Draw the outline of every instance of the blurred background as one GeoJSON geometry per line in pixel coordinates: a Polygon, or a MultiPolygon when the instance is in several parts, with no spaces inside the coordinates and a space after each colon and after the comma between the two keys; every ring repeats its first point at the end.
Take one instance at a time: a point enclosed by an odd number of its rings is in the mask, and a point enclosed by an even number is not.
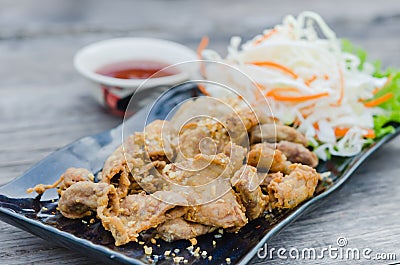
{"type": "MultiPolygon", "coordinates": [[[[73,69],[72,58],[78,49],[90,43],[114,37],[153,37],[177,41],[195,50],[202,36],[210,36],[209,47],[225,54],[231,36],[237,35],[246,40],[281,22],[286,14],[296,15],[305,10],[318,11],[340,38],[347,38],[366,49],[371,59],[380,59],[384,66],[400,66],[400,2],[396,0],[369,1],[361,0],[338,0],[332,1],[310,0],[254,0],[250,1],[212,0],[193,1],[183,0],[112,0],[0,0],[0,185],[5,183],[20,175],[32,165],[53,151],[80,137],[112,128],[121,122],[121,118],[111,115],[96,102],[87,88],[87,82],[73,69]]],[[[60,258],[70,257],[75,264],[92,264],[88,260],[56,247],[13,227],[0,223],[0,232],[3,236],[0,245],[0,256],[9,264],[58,264],[60,258]],[[38,253],[34,260],[30,260],[32,252],[38,253]]],[[[274,242],[280,246],[297,239],[295,235],[305,228],[310,220],[310,233],[319,233],[318,227],[311,224],[317,220],[320,213],[315,213],[313,219],[299,220],[301,225],[287,230],[274,242]]],[[[351,234],[355,222],[343,227],[349,235],[358,236],[355,229],[351,234]]],[[[353,212],[342,212],[341,219],[346,220],[353,217],[353,212]]],[[[345,188],[341,196],[346,196],[356,185],[345,188]]],[[[338,234],[334,232],[328,242],[332,242],[338,234]]],[[[325,228],[330,226],[328,218],[325,228]]],[[[366,190],[361,190],[359,194],[364,194],[366,190]]],[[[329,218],[329,211],[324,214],[329,218]]],[[[302,236],[298,240],[305,240],[302,236]]]]}

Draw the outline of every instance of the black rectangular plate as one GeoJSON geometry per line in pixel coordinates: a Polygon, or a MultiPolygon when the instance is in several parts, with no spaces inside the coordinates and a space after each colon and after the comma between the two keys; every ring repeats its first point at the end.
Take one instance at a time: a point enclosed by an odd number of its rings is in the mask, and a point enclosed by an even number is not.
{"type": "MultiPolygon", "coordinates": [[[[91,224],[88,218],[83,220],[72,220],[65,218],[56,211],[58,196],[55,191],[48,191],[41,197],[26,193],[26,189],[34,186],[39,183],[53,183],[69,167],[82,167],[87,168],[94,172],[99,172],[105,160],[117,146],[122,143],[122,125],[111,130],[83,138],[55,152],[34,166],[24,174],[10,183],[0,187],[0,219],[6,222],[59,245],[81,252],[86,255],[106,263],[133,264],[147,264],[152,261],[144,255],[143,246],[133,242],[121,247],[114,246],[114,241],[109,232],[105,231],[98,220],[91,224]]],[[[188,264],[224,264],[226,257],[230,258],[233,264],[246,264],[268,240],[306,211],[311,209],[343,184],[360,165],[368,157],[381,146],[400,133],[400,127],[396,125],[396,132],[386,136],[363,150],[359,155],[349,158],[342,158],[334,157],[326,162],[321,162],[318,168],[319,172],[330,171],[333,182],[327,189],[294,209],[280,212],[268,218],[260,218],[249,223],[240,232],[235,234],[224,233],[221,238],[215,238],[215,233],[198,237],[198,246],[212,256],[212,260],[193,257],[186,249],[189,245],[189,241],[177,241],[169,244],[159,239],[156,246],[150,242],[151,231],[143,234],[140,239],[148,246],[152,246],[153,252],[152,260],[156,254],[159,260],[157,264],[170,264],[172,259],[166,259],[163,255],[165,250],[181,249],[179,255],[188,260],[188,264]],[[217,241],[214,247],[212,241],[217,241]]],[[[150,107],[144,108],[124,123],[130,132],[143,130],[144,122],[149,113],[149,120],[162,119],[175,106],[184,100],[201,94],[193,84],[185,84],[168,91],[161,100],[155,104],[154,110],[150,114],[150,107]]]]}

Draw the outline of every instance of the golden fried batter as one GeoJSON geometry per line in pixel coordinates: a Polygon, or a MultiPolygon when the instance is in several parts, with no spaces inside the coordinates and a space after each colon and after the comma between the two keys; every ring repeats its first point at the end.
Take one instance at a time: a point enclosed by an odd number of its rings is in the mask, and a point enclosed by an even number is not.
{"type": "Polygon", "coordinates": [[[248,154],[247,159],[247,164],[248,164],[259,169],[259,170],[273,172],[287,172],[287,168],[290,163],[287,159],[285,155],[279,150],[273,149],[270,147],[268,143],[259,143],[261,144],[256,144],[252,146],[248,154]]]}
{"type": "Polygon", "coordinates": [[[311,167],[304,165],[298,164],[290,165],[288,169],[290,173],[284,177],[278,176],[272,179],[268,187],[268,191],[270,200],[270,204],[272,208],[293,208],[308,198],[312,197],[320,177],[316,170],[311,167]]]}

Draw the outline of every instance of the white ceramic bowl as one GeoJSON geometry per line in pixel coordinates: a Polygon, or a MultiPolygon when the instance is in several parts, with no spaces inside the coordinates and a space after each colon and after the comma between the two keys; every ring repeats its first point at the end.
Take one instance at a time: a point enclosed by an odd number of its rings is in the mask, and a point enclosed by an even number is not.
{"type": "Polygon", "coordinates": [[[139,86],[141,91],[147,89],[162,86],[171,86],[190,79],[196,72],[196,63],[183,63],[197,60],[196,53],[187,47],[171,41],[151,38],[116,38],[102,41],[88,45],[77,52],[74,58],[74,65],[78,72],[97,85],[94,89],[95,95],[99,102],[104,104],[112,110],[116,108],[115,103],[119,99],[127,96],[135,91],[139,86]],[[96,73],[97,69],[111,64],[131,60],[146,60],[163,62],[169,65],[175,65],[174,68],[179,70],[176,74],[163,77],[145,79],[125,79],[115,78],[96,73]]]}

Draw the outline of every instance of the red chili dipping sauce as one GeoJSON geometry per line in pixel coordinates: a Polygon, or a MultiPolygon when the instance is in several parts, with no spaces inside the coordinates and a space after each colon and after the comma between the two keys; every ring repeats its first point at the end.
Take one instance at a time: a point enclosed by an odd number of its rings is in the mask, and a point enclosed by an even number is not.
{"type": "Polygon", "coordinates": [[[115,78],[124,79],[142,79],[162,77],[174,75],[179,73],[178,69],[171,67],[164,69],[164,68],[169,66],[169,64],[163,62],[147,60],[128,60],[130,61],[125,61],[109,64],[102,67],[97,70],[96,73],[107,76],[115,78]]]}

